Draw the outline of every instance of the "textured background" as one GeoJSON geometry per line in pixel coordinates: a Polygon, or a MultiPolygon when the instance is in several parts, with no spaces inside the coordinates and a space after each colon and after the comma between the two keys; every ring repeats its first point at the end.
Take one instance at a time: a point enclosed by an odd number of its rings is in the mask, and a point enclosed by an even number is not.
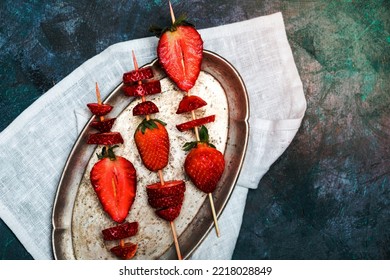
{"type": "MultiPolygon", "coordinates": [[[[198,0],[194,1],[172,1],[176,14],[186,13],[199,29],[239,21],[280,11],[284,16],[287,33],[304,87],[308,108],[300,130],[291,145],[260,182],[259,189],[249,191],[244,220],[233,258],[238,259],[390,259],[390,82],[390,0],[351,0],[337,1],[319,0],[315,1],[303,0],[279,1],[264,0],[252,1],[224,0],[217,1],[198,0]]],[[[84,62],[114,43],[152,35],[148,31],[149,24],[166,25],[170,22],[166,1],[39,1],[1,0],[0,5],[0,132],[40,96],[84,62]]],[[[0,221],[0,259],[32,259],[4,223],[0,221]]]]}

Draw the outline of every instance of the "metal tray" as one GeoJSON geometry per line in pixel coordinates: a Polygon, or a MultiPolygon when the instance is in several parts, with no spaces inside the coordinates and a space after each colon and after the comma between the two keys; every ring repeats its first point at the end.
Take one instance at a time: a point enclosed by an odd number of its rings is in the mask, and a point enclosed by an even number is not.
{"type": "MultiPolygon", "coordinates": [[[[213,196],[217,217],[221,214],[233,190],[241,169],[247,146],[249,130],[248,125],[249,109],[247,92],[244,83],[239,74],[230,63],[215,53],[205,50],[201,70],[215,78],[222,86],[227,102],[228,107],[225,144],[223,143],[226,166],[225,171],[213,196]]],[[[53,229],[52,234],[52,245],[55,259],[111,259],[90,247],[91,240],[85,240],[85,246],[84,250],[88,250],[88,257],[81,257],[76,252],[81,245],[75,245],[73,233],[75,227],[73,219],[75,208],[75,202],[87,172],[87,168],[95,154],[96,147],[85,144],[88,134],[92,132],[88,125],[92,119],[92,117],[77,139],[65,165],[58,187],[53,209],[52,218],[53,229]]],[[[179,241],[182,254],[185,259],[190,257],[191,253],[197,248],[213,227],[213,222],[210,211],[209,201],[203,195],[203,200],[199,201],[200,205],[191,217],[187,217],[179,236],[179,241]]],[[[129,105],[129,99],[121,91],[122,83],[103,101],[114,106],[113,111],[109,114],[116,116],[123,114],[129,105]]],[[[137,258],[142,259],[177,259],[173,242],[153,255],[144,253],[151,251],[143,250],[137,258]]],[[[156,59],[146,66],[153,67],[156,79],[167,79],[156,59]]],[[[98,217],[103,223],[110,224],[109,218],[103,214],[98,217]]],[[[134,218],[140,222],[140,228],[149,226],[142,224],[143,217],[134,218]]],[[[152,246],[158,246],[158,236],[154,242],[147,242],[152,246]]],[[[98,240],[102,237],[96,236],[91,230],[92,240],[98,240]]],[[[166,234],[170,238],[170,231],[163,231],[158,234],[166,234]]],[[[137,192],[142,191],[143,186],[138,185],[137,192]]],[[[92,194],[90,200],[97,199],[92,194]]],[[[83,220],[85,224],[93,221],[83,220]]],[[[101,209],[97,207],[95,211],[102,211],[101,209]]],[[[150,208],[147,204],[143,208],[150,208]]],[[[106,247],[101,244],[97,247],[106,247]]],[[[102,248],[109,253],[108,249],[102,248]]],[[[139,235],[144,234],[140,231],[139,235]]]]}

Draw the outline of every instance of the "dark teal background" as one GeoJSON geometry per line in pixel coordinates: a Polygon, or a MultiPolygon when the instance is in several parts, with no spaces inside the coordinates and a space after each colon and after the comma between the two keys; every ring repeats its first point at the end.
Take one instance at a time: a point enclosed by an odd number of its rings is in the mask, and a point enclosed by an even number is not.
{"type": "MultiPolygon", "coordinates": [[[[248,19],[282,11],[288,37],[304,87],[308,108],[297,136],[286,151],[275,163],[261,181],[258,189],[249,191],[242,227],[233,258],[238,259],[390,259],[390,82],[390,0],[303,1],[274,1],[199,0],[195,1],[172,1],[177,15],[185,11],[199,29],[248,19]]],[[[1,0],[0,5],[0,131],[7,127],[20,113],[54,85],[87,60],[114,43],[149,36],[148,28],[150,24],[165,25],[170,21],[166,1],[39,1],[1,0]]],[[[4,223],[0,222],[0,259],[32,259],[4,223]]]]}

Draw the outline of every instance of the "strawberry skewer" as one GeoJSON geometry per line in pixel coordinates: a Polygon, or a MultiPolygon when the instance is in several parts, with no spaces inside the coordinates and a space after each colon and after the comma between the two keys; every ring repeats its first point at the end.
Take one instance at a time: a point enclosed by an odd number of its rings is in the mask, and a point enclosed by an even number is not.
{"type": "MultiPolygon", "coordinates": [[[[191,112],[192,121],[182,124],[176,126],[181,131],[190,129],[194,129],[196,139],[196,143],[207,143],[207,148],[213,145],[208,143],[208,134],[207,141],[202,141],[198,127],[206,123],[214,121],[215,115],[197,119],[195,113],[196,109],[208,104],[200,98],[192,96],[190,92],[196,81],[200,72],[203,50],[203,42],[199,34],[192,25],[185,21],[177,22],[173,10],[170,0],[169,5],[172,24],[172,28],[161,34],[157,51],[160,62],[163,68],[170,78],[177,84],[179,88],[185,92],[185,96],[179,105],[178,113],[191,112]],[[176,60],[172,58],[175,51],[180,52],[180,55],[176,55],[176,60]],[[181,50],[176,50],[176,45],[180,45],[181,50]]],[[[191,157],[192,161],[188,160],[190,153],[186,159],[185,166],[186,172],[197,187],[203,191],[207,190],[209,200],[213,219],[215,225],[216,235],[220,238],[220,232],[212,194],[215,187],[222,174],[224,167],[223,155],[218,151],[206,149],[214,156],[205,162],[202,158],[204,166],[197,164],[197,158],[191,157]],[[213,183],[208,186],[204,186],[199,178],[200,174],[205,177],[210,179],[213,183]],[[189,165],[197,166],[201,168],[207,165],[211,166],[203,173],[197,171],[189,165]],[[215,165],[218,166],[217,170],[211,167],[215,165]],[[209,177],[210,172],[214,173],[212,177],[209,177]]],[[[193,144],[197,149],[198,144],[193,144]]],[[[196,155],[201,153],[192,153],[196,155]]],[[[202,155],[207,157],[207,154],[202,155]]]]}
{"type": "MultiPolygon", "coordinates": [[[[162,170],[168,164],[169,146],[169,140],[167,131],[164,127],[165,123],[159,120],[155,120],[151,119],[149,112],[157,112],[154,110],[145,110],[145,120],[140,124],[135,133],[135,139],[136,145],[139,151],[144,164],[149,170],[158,172],[160,182],[156,184],[153,184],[154,190],[166,189],[166,186],[162,170]]],[[[182,257],[176,231],[176,228],[173,220],[178,216],[184,196],[184,190],[180,191],[179,197],[173,192],[174,199],[167,199],[172,196],[164,196],[160,198],[156,198],[148,192],[149,202],[152,207],[161,209],[156,211],[157,215],[170,222],[174,243],[178,259],[182,261],[182,257]]],[[[139,71],[138,63],[133,50],[132,52],[133,61],[135,72],[139,71]]],[[[147,104],[146,101],[145,94],[141,95],[142,104],[147,104]]],[[[138,86],[142,86],[142,80],[137,80],[138,86]]],[[[173,185],[181,184],[179,180],[178,183],[174,183],[173,185]]],[[[161,191],[156,192],[161,196],[161,191]]],[[[173,182],[169,182],[171,186],[173,182]]]]}
{"type": "Polygon", "coordinates": [[[87,143],[94,144],[104,145],[101,155],[98,155],[99,160],[92,168],[90,174],[91,183],[105,212],[118,224],[117,226],[102,230],[103,240],[119,240],[119,245],[110,249],[111,252],[122,259],[131,259],[135,255],[137,248],[137,244],[130,243],[125,243],[124,239],[132,236],[136,234],[138,230],[138,222],[123,223],[126,218],[135,198],[136,186],[136,171],[131,162],[124,158],[116,155],[113,150],[116,146],[110,147],[114,144],[124,143],[119,132],[110,132],[115,119],[110,119],[106,120],[104,116],[113,108],[109,105],[102,103],[100,92],[97,82],[96,85],[96,93],[97,103],[91,103],[87,104],[88,107],[95,116],[98,117],[98,121],[92,122],[90,125],[100,131],[100,133],[90,134],[87,143]]]}

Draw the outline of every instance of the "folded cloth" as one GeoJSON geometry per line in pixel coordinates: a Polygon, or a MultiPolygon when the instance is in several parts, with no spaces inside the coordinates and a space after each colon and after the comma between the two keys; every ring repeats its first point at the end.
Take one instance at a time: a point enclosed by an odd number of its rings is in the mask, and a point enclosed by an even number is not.
{"type": "MultiPolygon", "coordinates": [[[[53,259],[51,243],[51,216],[54,199],[58,184],[64,165],[81,128],[85,125],[86,118],[76,112],[74,108],[83,108],[86,103],[92,102],[94,83],[98,80],[103,98],[120,83],[123,72],[128,71],[128,65],[132,65],[130,50],[134,50],[140,65],[146,64],[156,57],[157,38],[151,37],[115,44],[83,64],[37,100],[10,124],[0,135],[0,216],[20,240],[25,247],[35,259],[53,259]]],[[[192,255],[192,259],[230,259],[232,255],[241,225],[248,188],[256,188],[261,178],[267,171],[270,166],[286,149],[298,130],[306,108],[306,103],[300,79],[287,38],[281,12],[271,15],[223,26],[200,30],[204,43],[205,49],[216,52],[234,65],[241,75],[248,90],[250,106],[250,136],[247,155],[239,178],[233,194],[219,220],[222,236],[217,240],[214,233],[210,234],[192,255]]]]}

